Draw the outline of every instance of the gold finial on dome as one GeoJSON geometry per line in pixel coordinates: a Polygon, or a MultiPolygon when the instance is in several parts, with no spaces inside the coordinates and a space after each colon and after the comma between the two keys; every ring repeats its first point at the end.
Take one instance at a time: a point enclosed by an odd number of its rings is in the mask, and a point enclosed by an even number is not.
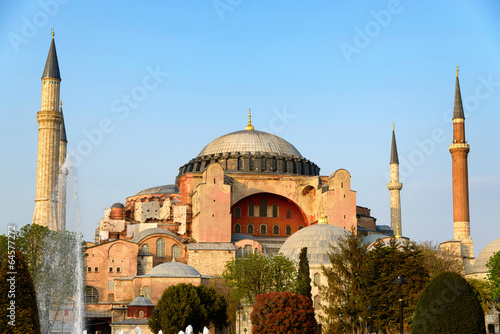
{"type": "Polygon", "coordinates": [[[140,296],[144,296],[143,289],[143,287],[141,287],[140,292],[140,296]]]}
{"type": "Polygon", "coordinates": [[[399,224],[397,224],[396,230],[396,234],[395,238],[399,239],[400,237],[401,239],[399,224]]]}
{"type": "Polygon", "coordinates": [[[54,31],[54,29],[52,26],[52,37],[53,39],[55,35],[54,31]]]}
{"type": "Polygon", "coordinates": [[[325,215],[323,204],[322,203],[322,208],[321,217],[318,221],[318,224],[328,224],[328,220],[326,216],[325,215]]]}
{"type": "Polygon", "coordinates": [[[251,111],[249,107],[248,125],[244,128],[246,129],[244,130],[251,131],[255,130],[253,125],[251,123],[251,111]]]}

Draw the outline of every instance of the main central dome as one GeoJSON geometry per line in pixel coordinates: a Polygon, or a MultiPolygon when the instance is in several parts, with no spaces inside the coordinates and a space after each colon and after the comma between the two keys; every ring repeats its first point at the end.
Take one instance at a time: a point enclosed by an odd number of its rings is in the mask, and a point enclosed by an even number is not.
{"type": "Polygon", "coordinates": [[[285,140],[273,134],[255,130],[241,130],[224,135],[217,138],[204,147],[197,157],[202,157],[207,155],[227,153],[245,152],[254,153],[267,153],[282,156],[293,156],[302,158],[302,156],[298,150],[291,144],[285,140]]]}

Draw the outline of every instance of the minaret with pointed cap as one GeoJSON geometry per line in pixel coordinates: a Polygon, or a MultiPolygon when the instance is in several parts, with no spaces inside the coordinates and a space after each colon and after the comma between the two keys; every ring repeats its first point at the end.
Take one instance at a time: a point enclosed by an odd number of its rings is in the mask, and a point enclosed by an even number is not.
{"type": "Polygon", "coordinates": [[[401,237],[402,233],[401,216],[401,211],[400,192],[403,186],[399,181],[399,162],[396,143],[394,125],[393,123],[392,140],[390,163],[390,181],[387,186],[390,192],[391,212],[391,227],[397,238],[401,237]]]}
{"type": "Polygon", "coordinates": [[[60,90],[60,84],[61,80],[58,63],[54,39],[54,33],[52,29],[52,39],[42,78],[41,110],[37,114],[37,120],[39,124],[37,161],[36,194],[33,223],[48,227],[54,230],[58,229],[57,222],[57,213],[58,209],[57,200],[57,184],[59,173],[59,160],[61,135],[62,115],[59,108],[60,90]]]}
{"type": "Polygon", "coordinates": [[[61,131],[60,137],[59,156],[59,171],[58,194],[58,223],[57,230],[66,230],[66,198],[67,176],[68,172],[66,168],[63,168],[67,155],[67,141],[64,118],[62,106],[62,100],[60,100],[60,110],[62,118],[60,131],[61,131]]]}
{"type": "Polygon", "coordinates": [[[456,75],[455,96],[454,103],[453,120],[453,140],[449,148],[452,158],[452,174],[453,196],[454,235],[454,239],[461,242],[461,254],[466,264],[467,271],[467,262],[473,261],[473,243],[470,234],[469,202],[468,183],[468,165],[467,160],[470,147],[465,138],[465,118],[463,109],[457,66],[456,75]]]}

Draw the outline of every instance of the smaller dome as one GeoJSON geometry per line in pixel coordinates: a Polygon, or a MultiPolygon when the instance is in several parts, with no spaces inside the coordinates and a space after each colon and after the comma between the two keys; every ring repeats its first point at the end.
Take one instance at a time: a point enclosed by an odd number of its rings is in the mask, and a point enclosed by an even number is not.
{"type": "Polygon", "coordinates": [[[147,298],[142,295],[140,295],[140,296],[132,300],[132,302],[128,305],[131,306],[154,306],[154,304],[147,298]]]}
{"type": "Polygon", "coordinates": [[[145,195],[166,194],[175,194],[179,193],[179,189],[177,186],[173,185],[162,185],[164,186],[160,186],[148,188],[141,191],[136,194],[135,196],[145,195]]]}
{"type": "Polygon", "coordinates": [[[177,262],[169,262],[167,263],[163,263],[152,268],[145,276],[176,277],[201,277],[201,274],[197,270],[190,266],[183,263],[177,262]]]}
{"type": "Polygon", "coordinates": [[[114,203],[111,207],[112,208],[118,208],[122,209],[125,208],[123,204],[119,202],[114,203]]]}
{"type": "Polygon", "coordinates": [[[231,236],[231,242],[234,243],[243,240],[248,239],[252,240],[256,240],[257,239],[253,236],[248,234],[242,233],[236,233],[231,236]]]}
{"type": "Polygon", "coordinates": [[[290,259],[298,262],[301,249],[306,246],[308,258],[310,264],[329,264],[329,259],[328,252],[331,251],[330,245],[337,246],[339,238],[347,236],[349,232],[338,226],[327,224],[319,224],[309,226],[298,231],[287,239],[280,249],[280,253],[281,253],[290,259]]]}
{"type": "Polygon", "coordinates": [[[481,251],[475,261],[474,267],[473,268],[473,272],[478,273],[486,273],[489,271],[486,265],[489,260],[496,252],[500,251],[500,238],[497,238],[491,242],[484,248],[481,251]]]}

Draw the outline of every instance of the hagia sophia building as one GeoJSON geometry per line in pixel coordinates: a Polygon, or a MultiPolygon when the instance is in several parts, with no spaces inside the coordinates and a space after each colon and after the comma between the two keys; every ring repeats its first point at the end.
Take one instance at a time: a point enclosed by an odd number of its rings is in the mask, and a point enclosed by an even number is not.
{"type": "MultiPolygon", "coordinates": [[[[296,261],[302,247],[307,247],[312,281],[317,284],[323,283],[321,264],[328,264],[327,251],[340,237],[353,230],[371,244],[390,237],[402,238],[402,223],[398,156],[394,128],[390,153],[390,181],[387,186],[390,194],[391,225],[377,225],[368,208],[357,205],[356,192],[351,189],[351,175],[346,169],[339,169],[328,175],[321,175],[319,166],[301,154],[292,144],[277,136],[254,128],[249,112],[247,126],[214,139],[189,161],[181,165],[174,184],[145,189],[106,209],[95,231],[95,239],[87,248],[85,287],[86,319],[89,333],[129,333],[138,325],[148,334],[147,321],[164,290],[175,283],[209,284],[223,272],[226,262],[240,255],[258,250],[264,254],[281,253],[296,261]]],[[[57,230],[65,229],[65,192],[57,181],[66,156],[67,139],[60,97],[61,78],[53,35],[42,78],[42,102],[37,117],[39,128],[35,209],[33,222],[57,230]]],[[[453,170],[454,238],[441,244],[462,257],[467,274],[484,278],[487,259],[500,248],[500,238],[487,246],[474,262],[469,216],[467,158],[470,147],[465,138],[465,123],[457,71],[453,125],[454,137],[450,148],[453,170]]],[[[316,284],[312,291],[314,306],[319,311],[320,296],[316,284]]],[[[240,328],[249,328],[250,320],[244,314],[240,328]]]]}

